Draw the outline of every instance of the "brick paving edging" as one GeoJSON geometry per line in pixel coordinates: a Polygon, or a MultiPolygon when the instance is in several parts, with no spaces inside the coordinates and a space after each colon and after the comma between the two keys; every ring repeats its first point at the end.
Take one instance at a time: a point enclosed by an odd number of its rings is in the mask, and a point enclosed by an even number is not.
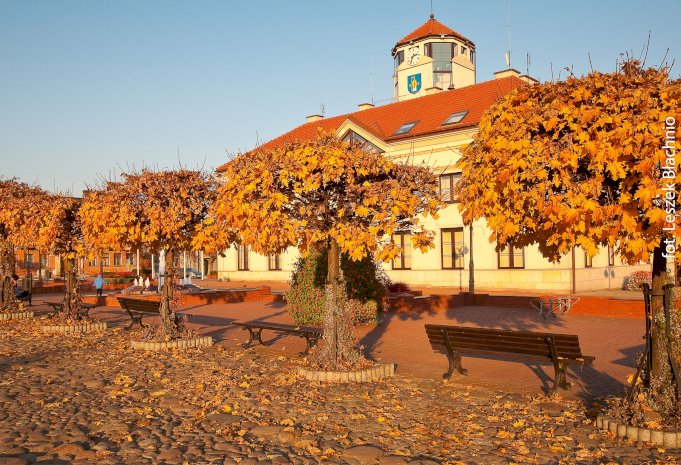
{"type": "Polygon", "coordinates": [[[596,421],[596,426],[600,429],[613,432],[619,437],[626,438],[635,441],[647,442],[655,445],[662,446],[666,448],[677,448],[681,447],[681,432],[671,431],[663,431],[647,428],[632,426],[621,423],[614,419],[599,415],[596,421]]]}
{"type": "Polygon", "coordinates": [[[297,371],[299,375],[308,380],[315,381],[337,382],[342,383],[367,382],[377,381],[387,377],[393,377],[395,372],[395,365],[391,363],[386,364],[384,363],[373,367],[360,370],[348,371],[331,371],[307,369],[303,367],[298,367],[297,371]]]}
{"type": "Polygon", "coordinates": [[[29,319],[34,317],[34,311],[24,311],[21,312],[0,313],[0,321],[6,321],[14,319],[29,319]]]}
{"type": "Polygon", "coordinates": [[[99,321],[98,322],[94,322],[78,324],[50,325],[45,325],[41,326],[41,330],[46,333],[57,334],[66,334],[87,333],[95,331],[105,331],[108,327],[108,323],[99,321]]]}
{"type": "Polygon", "coordinates": [[[212,337],[208,336],[201,337],[196,337],[188,339],[179,339],[165,342],[147,341],[141,341],[131,340],[129,345],[131,349],[137,350],[154,351],[177,349],[182,349],[202,347],[208,347],[212,346],[214,342],[212,337]]]}
{"type": "MultiPolygon", "coordinates": [[[[272,302],[280,300],[280,295],[272,294],[270,286],[261,286],[257,288],[245,289],[236,289],[226,290],[220,289],[203,292],[180,294],[179,301],[180,305],[198,305],[221,304],[235,303],[251,301],[259,301],[272,302]]],[[[82,297],[83,302],[95,304],[101,307],[121,307],[116,297],[129,297],[142,300],[159,300],[159,294],[145,294],[141,295],[129,294],[111,294],[100,297],[94,296],[82,297]]]]}
{"type": "MultiPolygon", "coordinates": [[[[459,294],[443,295],[434,294],[422,297],[405,294],[396,295],[388,298],[388,309],[393,312],[400,313],[417,313],[440,312],[453,308],[467,306],[489,306],[509,308],[532,308],[530,303],[538,298],[537,296],[500,295],[480,294],[472,295],[464,292],[459,294]]],[[[592,297],[579,296],[580,300],[570,309],[570,314],[601,316],[616,318],[644,319],[644,302],[641,300],[601,297],[596,296],[592,297]]]]}

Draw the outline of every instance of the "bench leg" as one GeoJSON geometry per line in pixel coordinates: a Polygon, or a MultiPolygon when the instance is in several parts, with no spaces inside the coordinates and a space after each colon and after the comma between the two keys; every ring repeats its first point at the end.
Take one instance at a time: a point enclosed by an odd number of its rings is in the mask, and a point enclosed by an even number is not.
{"type": "Polygon", "coordinates": [[[559,361],[553,335],[547,335],[546,340],[549,347],[552,363],[554,367],[554,384],[550,391],[550,395],[554,395],[559,387],[565,390],[570,390],[571,384],[567,381],[567,377],[565,368],[565,364],[559,361]]]}
{"type": "Polygon", "coordinates": [[[262,341],[261,336],[262,329],[254,329],[250,327],[245,326],[241,328],[249,331],[249,338],[247,342],[242,344],[242,348],[246,348],[250,347],[253,342],[256,341],[260,342],[260,344],[264,345],[262,341]]]}
{"type": "Polygon", "coordinates": [[[123,329],[126,330],[130,330],[135,324],[139,324],[142,328],[144,328],[148,325],[145,325],[142,321],[142,315],[137,316],[133,315],[130,311],[126,309],[131,319],[131,322],[123,329]]]}
{"type": "Polygon", "coordinates": [[[304,351],[299,353],[301,354],[299,355],[306,356],[309,354],[310,349],[316,345],[318,341],[318,337],[313,335],[305,334],[300,334],[300,337],[304,337],[306,340],[306,347],[304,351]]]}
{"type": "Polygon", "coordinates": [[[556,366],[554,366],[555,373],[554,384],[550,391],[550,395],[554,395],[559,387],[564,390],[571,390],[571,383],[568,382],[565,367],[563,364],[559,364],[556,366]]]}
{"type": "Polygon", "coordinates": [[[443,375],[443,379],[450,379],[455,369],[457,371],[462,375],[467,375],[468,370],[463,368],[461,362],[461,354],[457,352],[452,351],[448,351],[448,359],[449,365],[448,372],[443,375]]]}

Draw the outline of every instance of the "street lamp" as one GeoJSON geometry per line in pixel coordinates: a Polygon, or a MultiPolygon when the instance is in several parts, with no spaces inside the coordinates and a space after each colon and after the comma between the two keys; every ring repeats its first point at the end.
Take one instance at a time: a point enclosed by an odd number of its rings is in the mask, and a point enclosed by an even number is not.
{"type": "Polygon", "coordinates": [[[473,248],[473,231],[474,227],[472,223],[469,226],[469,293],[474,295],[475,289],[474,267],[473,248]]]}

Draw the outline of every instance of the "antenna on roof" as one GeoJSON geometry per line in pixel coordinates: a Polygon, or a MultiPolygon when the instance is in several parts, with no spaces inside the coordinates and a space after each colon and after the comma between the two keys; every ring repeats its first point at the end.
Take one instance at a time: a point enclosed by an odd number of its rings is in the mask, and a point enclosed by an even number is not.
{"type": "Polygon", "coordinates": [[[531,56],[530,52],[527,52],[526,63],[526,74],[529,78],[530,74],[530,66],[532,62],[531,61],[531,56]]]}
{"type": "Polygon", "coordinates": [[[320,112],[321,116],[325,116],[325,105],[326,104],[322,103],[320,105],[320,112]]]}
{"type": "Polygon", "coordinates": [[[374,104],[374,93],[373,72],[373,55],[371,51],[370,50],[369,56],[370,54],[370,76],[369,74],[370,80],[370,91],[371,103],[374,104]]]}
{"type": "Polygon", "coordinates": [[[510,0],[506,0],[507,6],[507,28],[508,46],[508,50],[506,54],[506,62],[508,67],[510,68],[511,66],[511,33],[510,10],[510,0]]]}
{"type": "Polygon", "coordinates": [[[433,0],[430,0],[430,19],[434,19],[433,6],[433,0]]]}

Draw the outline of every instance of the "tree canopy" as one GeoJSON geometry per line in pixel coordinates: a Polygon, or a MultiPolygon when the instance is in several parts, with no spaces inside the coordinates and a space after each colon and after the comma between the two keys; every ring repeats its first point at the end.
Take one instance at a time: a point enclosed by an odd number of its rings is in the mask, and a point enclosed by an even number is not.
{"type": "MultiPolygon", "coordinates": [[[[595,255],[598,246],[612,245],[624,259],[632,263],[648,259],[665,235],[664,227],[669,227],[663,189],[670,182],[677,199],[681,177],[677,169],[672,179],[662,177],[663,168],[670,164],[663,148],[669,124],[677,128],[681,117],[681,81],[670,81],[666,69],[644,69],[635,61],[627,61],[616,73],[593,72],[581,78],[571,77],[564,81],[524,86],[508,95],[485,114],[473,142],[464,150],[458,166],[462,171],[462,178],[457,188],[464,220],[468,222],[484,217],[492,231],[491,240],[522,246],[536,243],[543,255],[556,262],[574,246],[580,246],[590,255],[595,255]]],[[[679,236],[679,228],[671,234],[679,236]]]]}
{"type": "Polygon", "coordinates": [[[124,173],[120,182],[110,181],[101,189],[89,192],[81,209],[84,241],[92,249],[98,251],[106,251],[114,248],[146,246],[152,250],[191,250],[193,239],[200,227],[214,198],[215,183],[211,175],[198,171],[184,169],[161,171],[145,169],[138,173],[124,173]]]}
{"type": "Polygon", "coordinates": [[[332,239],[355,261],[373,252],[378,260],[389,260],[400,252],[400,248],[391,242],[390,235],[396,231],[411,231],[414,246],[424,251],[433,246],[433,233],[422,226],[419,215],[436,216],[441,205],[435,176],[429,168],[395,163],[380,154],[369,153],[356,146],[351,146],[330,135],[320,134],[318,139],[287,144],[270,151],[257,151],[237,157],[228,166],[206,229],[196,243],[214,250],[223,250],[236,239],[261,254],[279,253],[291,246],[299,247],[303,252],[312,244],[332,239]]]}

